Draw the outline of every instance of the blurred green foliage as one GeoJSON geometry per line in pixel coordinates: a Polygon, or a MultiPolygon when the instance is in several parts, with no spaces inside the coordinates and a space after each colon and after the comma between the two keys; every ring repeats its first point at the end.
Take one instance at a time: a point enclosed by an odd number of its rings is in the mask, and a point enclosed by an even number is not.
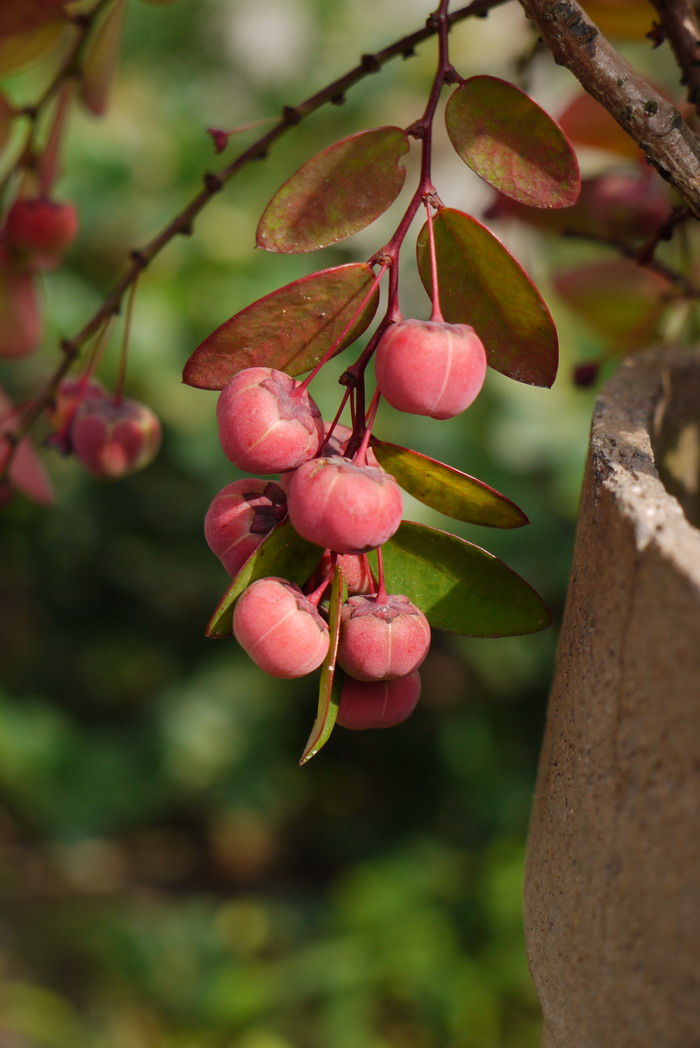
{"type": "MultiPolygon", "coordinates": [[[[173,243],[144,276],[137,294],[127,392],[148,402],[165,422],[164,449],[153,467],[121,483],[99,485],[54,452],[50,460],[59,502],[50,512],[16,498],[3,515],[0,623],[0,889],[2,896],[0,1039],[4,1048],[531,1048],[539,1042],[539,1012],[526,967],[520,913],[524,842],[556,632],[498,641],[438,636],[424,670],[424,696],[414,717],[395,731],[355,734],[337,730],[325,751],[302,770],[296,766],[315,713],[315,678],[283,683],[265,678],[232,643],[205,641],[202,630],[228,580],[202,540],[202,518],[214,493],[236,475],[215,441],[215,395],[181,386],[181,367],[198,342],[249,301],[306,272],[372,254],[401,210],[318,257],[269,255],[253,250],[256,221],[271,194],[309,155],[362,127],[409,122],[421,113],[434,59],[434,43],[409,62],[398,61],[289,133],[265,161],[243,171],[197,222],[194,238],[173,243]]],[[[45,280],[47,346],[35,359],[4,368],[2,378],[17,396],[30,395],[55,360],[57,339],[79,329],[118,273],[129,249],[149,238],[195,192],[203,171],[217,167],[206,126],[229,127],[276,114],[351,67],[358,56],[420,26],[428,10],[422,3],[297,0],[183,0],[166,7],[131,2],[121,67],[111,107],[102,121],[80,114],[72,122],[59,195],[78,202],[82,223],[79,243],[65,266],[45,280]]],[[[407,515],[455,531],[497,553],[538,588],[560,620],[591,398],[569,385],[573,338],[563,319],[563,373],[554,391],[529,389],[492,374],[485,393],[465,416],[441,424],[381,410],[377,432],[477,475],[520,503],[532,520],[531,528],[503,534],[441,521],[416,502],[407,515]]],[[[455,32],[455,62],[461,71],[505,74],[523,35],[518,13],[502,11],[455,32]]],[[[449,206],[473,208],[474,178],[438,138],[436,182],[449,206]]],[[[406,250],[405,313],[426,316],[427,303],[406,250]]],[[[315,383],[319,401],[332,414],[343,358],[315,383]]],[[[9,93],[26,100],[42,79],[36,67],[10,81],[9,93]]],[[[117,370],[117,345],[109,350],[99,374],[109,382],[117,370]]],[[[522,262],[541,267],[533,233],[522,262]]]]}

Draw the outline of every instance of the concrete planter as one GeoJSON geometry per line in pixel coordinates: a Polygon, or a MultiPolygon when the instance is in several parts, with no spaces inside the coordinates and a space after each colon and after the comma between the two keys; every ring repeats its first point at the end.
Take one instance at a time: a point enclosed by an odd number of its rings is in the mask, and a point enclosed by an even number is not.
{"type": "Polygon", "coordinates": [[[596,406],[569,589],[542,753],[526,863],[525,920],[529,961],[544,1013],[547,1048],[693,1048],[700,1045],[700,529],[700,354],[666,349],[631,357],[602,391],[596,406]]]}

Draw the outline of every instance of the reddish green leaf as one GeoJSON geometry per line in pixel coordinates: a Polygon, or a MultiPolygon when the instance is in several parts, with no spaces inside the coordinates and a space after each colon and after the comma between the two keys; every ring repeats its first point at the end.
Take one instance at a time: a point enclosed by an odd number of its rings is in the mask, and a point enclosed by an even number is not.
{"type": "Polygon", "coordinates": [[[60,39],[66,26],[66,14],[64,8],[64,0],[5,0],[5,4],[0,4],[0,75],[6,75],[32,62],[54,46],[60,39]]]}
{"type": "Polygon", "coordinates": [[[336,563],[329,604],[329,623],[330,639],[329,650],[322,668],[319,692],[317,715],[305,748],[299,762],[301,766],[315,756],[328,740],[335,725],[344,675],[336,663],[340,629],[340,608],[348,596],[342,573],[336,563]]]}
{"type": "Polygon", "coordinates": [[[611,341],[614,346],[622,350],[641,348],[652,340],[663,312],[673,294],[672,284],[659,275],[624,258],[592,263],[561,274],[555,281],[555,287],[571,310],[583,319],[591,328],[611,341]]]}
{"type": "Polygon", "coordinates": [[[639,159],[641,154],[639,146],[622,128],[607,110],[585,91],[575,96],[558,119],[559,124],[570,140],[579,144],[605,150],[633,160],[639,159]]]}
{"type": "Polygon", "coordinates": [[[397,162],[409,149],[409,139],[403,129],[388,126],[362,132],[333,145],[304,164],[279,190],[268,205],[258,226],[257,245],[267,250],[285,253],[299,253],[312,251],[338,241],[366,227],[387,209],[397,197],[404,183],[407,170],[397,162]]]}
{"type": "Polygon", "coordinates": [[[508,82],[494,77],[482,75],[466,80],[452,95],[447,104],[445,116],[448,133],[454,148],[467,165],[488,183],[519,202],[541,208],[565,208],[575,203],[580,189],[580,174],[576,155],[566,137],[552,118],[525,94],[508,82]]]}
{"type": "MultiPolygon", "coordinates": [[[[470,216],[455,210],[442,208],[433,220],[436,245],[440,300],[443,315],[448,322],[472,324],[484,344],[489,365],[510,378],[533,385],[551,386],[556,376],[558,357],[558,346],[556,330],[548,310],[538,291],[518,263],[486,228],[470,216]]],[[[431,289],[429,241],[426,223],[419,235],[417,249],[420,275],[429,294],[431,289]]]]}
{"type": "Polygon", "coordinates": [[[518,635],[539,631],[550,624],[549,612],[540,597],[525,581],[494,555],[456,536],[412,522],[404,522],[395,534],[382,548],[386,585],[390,592],[404,594],[422,609],[432,627],[464,635],[490,637],[518,635]]]}
{"type": "Polygon", "coordinates": [[[4,95],[0,94],[0,154],[7,143],[10,134],[13,116],[10,104],[4,95]]]}
{"type": "Polygon", "coordinates": [[[529,523],[527,516],[510,500],[484,483],[443,463],[406,448],[378,440],[372,440],[372,447],[377,458],[384,469],[393,475],[402,488],[418,500],[449,517],[471,523],[504,528],[515,528],[529,523]]]}
{"type": "MultiPolygon", "coordinates": [[[[182,379],[191,386],[208,389],[220,389],[240,370],[255,366],[274,367],[294,377],[310,370],[334,344],[367,294],[375,277],[371,268],[365,263],[345,265],[322,271],[293,282],[256,301],[224,323],[199,345],[185,366],[182,379]]],[[[359,337],[369,324],[377,308],[380,293],[376,289],[338,348],[339,352],[359,337]]]]}
{"type": "Polygon", "coordinates": [[[83,67],[79,90],[81,100],[89,110],[98,115],[103,114],[107,106],[109,94],[116,70],[124,16],[126,8],[126,0],[114,0],[112,6],[107,9],[90,38],[83,67]]]}
{"type": "Polygon", "coordinates": [[[208,625],[206,635],[212,637],[232,637],[232,619],[235,602],[244,590],[256,579],[272,576],[278,576],[301,585],[307,581],[319,560],[319,548],[303,539],[296,533],[287,519],[273,529],[243,566],[223,596],[208,625]]]}

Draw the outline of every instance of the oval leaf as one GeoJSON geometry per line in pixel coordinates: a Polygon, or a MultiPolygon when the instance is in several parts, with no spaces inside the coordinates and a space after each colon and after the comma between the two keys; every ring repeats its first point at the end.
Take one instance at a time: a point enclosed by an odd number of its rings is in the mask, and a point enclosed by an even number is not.
{"type": "MultiPolygon", "coordinates": [[[[533,385],[551,386],[556,376],[558,360],[557,333],[546,305],[535,287],[521,267],[489,230],[470,216],[455,210],[442,208],[433,220],[436,248],[441,309],[446,322],[472,324],[484,344],[489,365],[510,378],[533,385]]],[[[421,278],[430,295],[431,283],[427,222],[419,234],[417,246],[418,262],[421,278]]]]}
{"type": "Polygon", "coordinates": [[[7,75],[33,62],[55,46],[63,35],[66,24],[65,13],[54,5],[43,6],[34,2],[30,4],[17,4],[14,9],[17,13],[17,23],[22,28],[13,28],[12,15],[8,21],[3,12],[0,26],[0,75],[7,75]],[[26,15],[21,15],[26,6],[26,15]],[[10,25],[4,25],[9,21],[10,25]]]}
{"type": "MultiPolygon", "coordinates": [[[[186,364],[183,374],[184,382],[197,388],[220,389],[239,371],[254,366],[273,367],[294,377],[310,370],[331,348],[351,320],[370,290],[376,275],[365,262],[328,269],[297,280],[256,301],[228,320],[202,342],[186,364]]],[[[377,288],[338,347],[339,352],[359,337],[369,324],[377,308],[380,293],[377,288]]]]}
{"type": "Polygon", "coordinates": [[[472,170],[492,186],[521,203],[540,208],[565,208],[575,203],[580,189],[580,172],[577,158],[565,135],[552,118],[525,94],[508,82],[494,77],[482,75],[469,78],[452,95],[447,104],[445,116],[449,137],[457,153],[472,170]]]}
{"type": "Polygon", "coordinates": [[[329,245],[363,229],[383,213],[397,197],[404,183],[407,170],[397,162],[410,149],[406,132],[396,127],[382,127],[354,135],[330,147],[307,162],[282,186],[268,205],[258,225],[257,245],[270,251],[289,253],[307,252],[329,245]]]}
{"type": "Polygon", "coordinates": [[[207,627],[206,635],[210,637],[231,637],[233,632],[233,608],[238,597],[256,579],[272,576],[280,576],[301,586],[309,578],[319,560],[319,547],[307,542],[296,533],[287,519],[274,528],[246,562],[222,598],[207,627]]]}
{"type": "Polygon", "coordinates": [[[449,517],[463,521],[492,527],[509,528],[519,527],[529,523],[527,516],[510,500],[484,483],[443,463],[406,448],[378,440],[372,440],[372,447],[377,458],[384,469],[393,475],[402,488],[418,500],[449,517]]]}
{"type": "Polygon", "coordinates": [[[555,280],[555,287],[570,309],[588,325],[622,351],[644,347],[651,342],[665,308],[674,296],[672,284],[659,274],[625,259],[616,259],[592,263],[561,274],[555,280]]]}
{"type": "Polygon", "coordinates": [[[80,99],[90,111],[97,115],[102,115],[107,107],[109,94],[116,70],[126,4],[126,0],[114,0],[113,5],[106,11],[90,39],[83,66],[79,90],[80,99]]]}
{"type": "Polygon", "coordinates": [[[490,637],[519,635],[539,631],[550,624],[549,612],[540,597],[525,581],[494,555],[456,536],[413,522],[404,522],[392,538],[382,546],[383,563],[387,587],[391,592],[404,594],[420,607],[434,628],[469,636],[490,637]]]}
{"type": "Polygon", "coordinates": [[[635,161],[641,158],[640,147],[622,128],[608,111],[587,92],[582,92],[575,96],[558,118],[559,124],[569,139],[576,143],[598,149],[602,149],[635,161]]]}
{"type": "Polygon", "coordinates": [[[329,650],[322,668],[319,692],[317,715],[304,751],[299,762],[301,766],[315,756],[328,740],[335,725],[339,706],[344,674],[336,664],[340,627],[340,608],[348,596],[342,573],[336,563],[329,603],[329,625],[330,639],[329,650]]]}

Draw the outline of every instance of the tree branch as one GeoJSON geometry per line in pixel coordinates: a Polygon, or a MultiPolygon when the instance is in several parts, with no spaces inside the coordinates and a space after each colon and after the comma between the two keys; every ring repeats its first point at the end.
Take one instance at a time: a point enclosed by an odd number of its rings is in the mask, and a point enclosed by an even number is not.
{"type": "Polygon", "coordinates": [[[687,0],[650,0],[657,11],[663,31],[674,53],[683,76],[682,82],[688,87],[687,97],[690,103],[700,110],[700,37],[696,13],[692,4],[687,0]]]}
{"type": "Polygon", "coordinates": [[[607,109],[624,130],[637,142],[649,161],[664,179],[670,182],[696,216],[700,218],[700,143],[674,107],[653,89],[611,46],[575,0],[519,0],[522,7],[537,27],[545,44],[558,64],[567,67],[586,90],[607,109]]]}

